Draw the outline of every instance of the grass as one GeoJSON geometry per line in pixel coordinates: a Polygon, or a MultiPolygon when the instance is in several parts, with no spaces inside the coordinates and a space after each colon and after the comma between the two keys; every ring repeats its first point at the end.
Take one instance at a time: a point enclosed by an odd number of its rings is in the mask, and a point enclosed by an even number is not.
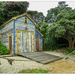
{"type": "Polygon", "coordinates": [[[71,53],[62,53],[65,55],[69,55],[71,53]]]}
{"type": "Polygon", "coordinates": [[[1,62],[0,60],[0,64],[1,66],[1,62]]]}
{"type": "Polygon", "coordinates": [[[18,73],[48,73],[50,71],[47,70],[37,69],[34,69],[30,70],[23,70],[18,73]]]}
{"type": "Polygon", "coordinates": [[[62,53],[65,55],[74,56],[75,56],[75,54],[66,53],[62,53]],[[70,54],[71,55],[69,55],[69,54],[70,54]]]}

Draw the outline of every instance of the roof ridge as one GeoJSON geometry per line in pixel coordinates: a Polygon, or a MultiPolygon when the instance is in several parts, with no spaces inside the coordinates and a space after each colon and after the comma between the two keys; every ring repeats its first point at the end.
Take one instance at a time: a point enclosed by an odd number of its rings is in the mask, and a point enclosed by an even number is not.
{"type": "Polygon", "coordinates": [[[35,25],[37,25],[29,16],[29,15],[25,13],[26,14],[19,15],[12,18],[0,26],[0,28],[7,24],[8,23],[13,20],[15,20],[19,17],[26,15],[35,25]]]}

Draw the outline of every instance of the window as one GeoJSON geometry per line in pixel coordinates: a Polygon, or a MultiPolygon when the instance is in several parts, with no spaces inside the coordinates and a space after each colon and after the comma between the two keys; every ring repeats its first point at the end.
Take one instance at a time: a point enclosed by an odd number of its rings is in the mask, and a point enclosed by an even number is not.
{"type": "Polygon", "coordinates": [[[27,17],[26,16],[24,19],[24,23],[26,23],[27,25],[28,21],[27,17]]]}

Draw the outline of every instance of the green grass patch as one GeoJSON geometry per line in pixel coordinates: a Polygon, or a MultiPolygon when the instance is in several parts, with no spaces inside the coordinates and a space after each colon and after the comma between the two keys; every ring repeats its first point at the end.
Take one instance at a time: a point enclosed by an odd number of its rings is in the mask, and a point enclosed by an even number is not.
{"type": "Polygon", "coordinates": [[[50,70],[46,70],[38,69],[34,69],[30,70],[23,70],[18,73],[48,73],[49,71],[50,70]]]}
{"type": "Polygon", "coordinates": [[[65,55],[69,55],[71,53],[62,53],[65,55]]]}
{"type": "Polygon", "coordinates": [[[0,64],[1,66],[1,62],[0,60],[0,64]]]}

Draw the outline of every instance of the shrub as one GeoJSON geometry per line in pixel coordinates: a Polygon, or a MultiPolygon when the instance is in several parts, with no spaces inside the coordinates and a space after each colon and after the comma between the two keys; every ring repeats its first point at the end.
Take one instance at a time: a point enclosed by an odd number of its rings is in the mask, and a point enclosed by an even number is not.
{"type": "Polygon", "coordinates": [[[58,44],[56,43],[55,39],[54,39],[50,37],[51,38],[44,38],[44,50],[54,50],[58,48],[58,44]]]}
{"type": "Polygon", "coordinates": [[[8,54],[9,52],[9,51],[6,47],[6,46],[1,43],[0,44],[0,55],[8,54]]]}
{"type": "Polygon", "coordinates": [[[67,47],[67,50],[71,53],[73,50],[74,52],[74,49],[69,47],[67,47]]]}

